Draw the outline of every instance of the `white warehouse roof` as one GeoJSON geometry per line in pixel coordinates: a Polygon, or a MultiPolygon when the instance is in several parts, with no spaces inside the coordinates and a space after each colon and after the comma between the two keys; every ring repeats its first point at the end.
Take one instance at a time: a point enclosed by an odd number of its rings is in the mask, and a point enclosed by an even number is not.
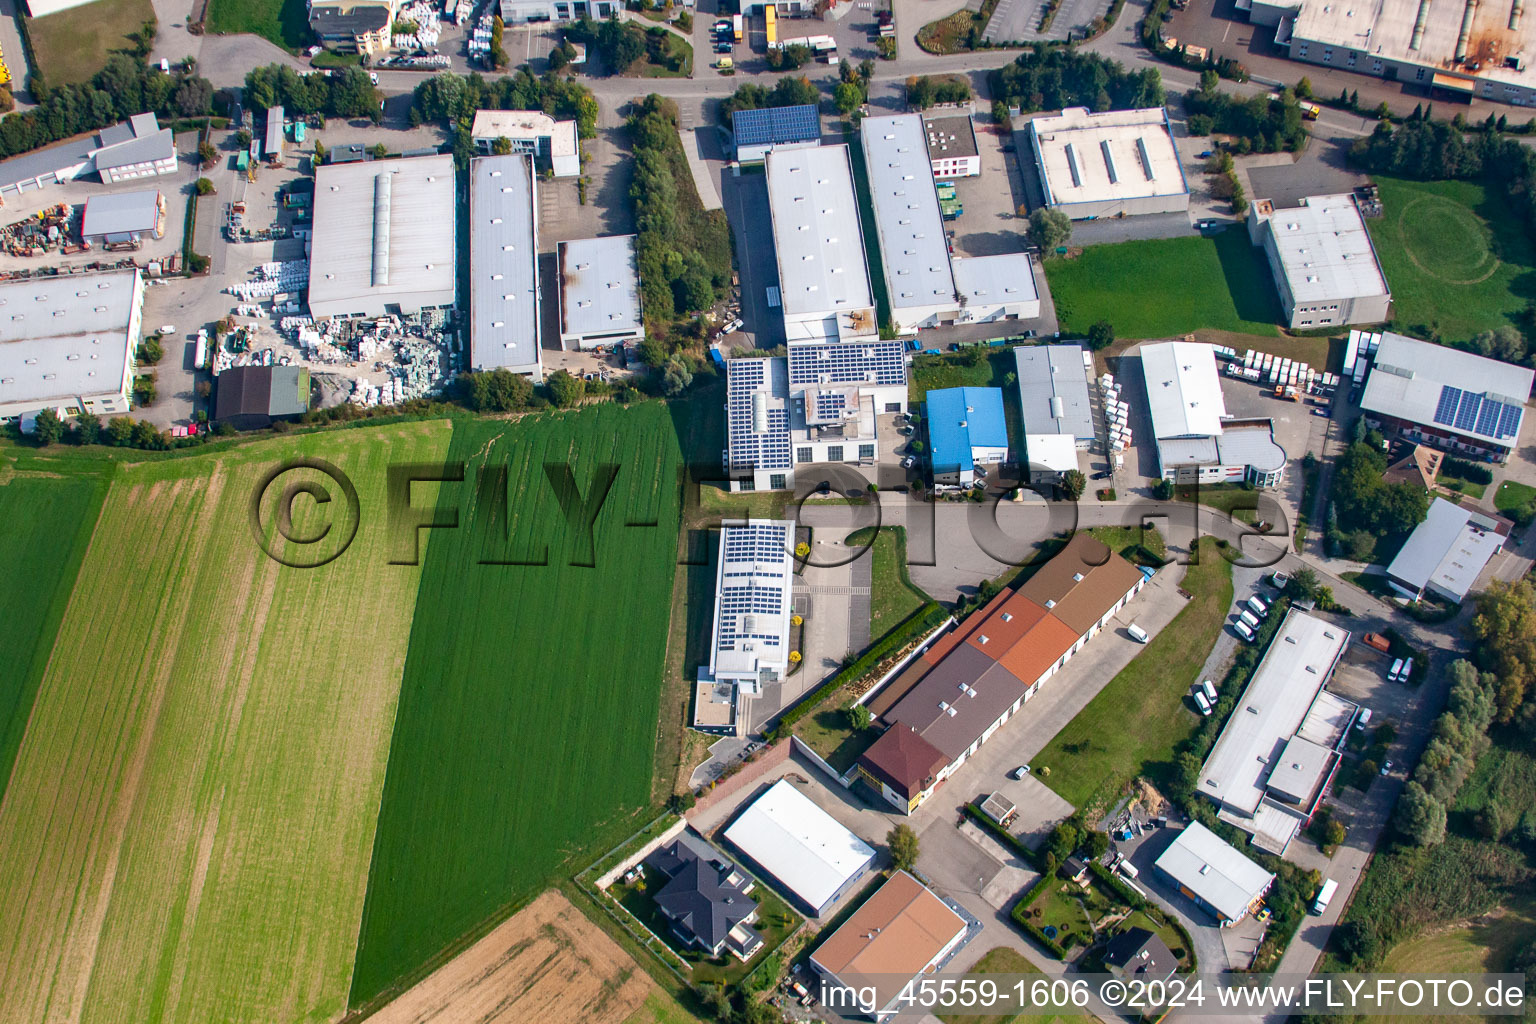
{"type": "Polygon", "coordinates": [[[786,317],[823,312],[857,311],[873,305],[847,145],[771,151],[766,158],[766,175],[779,272],[782,307],[786,317]]]}
{"type": "Polygon", "coordinates": [[[641,318],[635,234],[573,240],[559,243],[557,248],[561,288],[561,337],[603,336],[638,333],[641,327],[641,318]]]}
{"type": "Polygon", "coordinates": [[[514,141],[534,142],[544,138],[549,138],[549,154],[552,159],[576,157],[578,144],[578,126],[575,120],[558,121],[541,111],[511,110],[477,110],[472,123],[471,135],[474,140],[505,138],[514,141]]]}
{"type": "Polygon", "coordinates": [[[1197,821],[1193,821],[1181,831],[1170,846],[1157,859],[1154,865],[1197,896],[1226,920],[1237,921],[1244,917],[1252,903],[1267,891],[1275,876],[1248,858],[1197,821]]]}
{"type": "Polygon", "coordinates": [[[953,257],[950,262],[955,288],[964,301],[966,311],[972,316],[990,315],[990,311],[999,307],[1025,306],[1019,314],[1021,318],[1032,319],[1039,316],[1039,297],[1030,256],[1021,252],[977,257],[953,257]]]}
{"type": "Polygon", "coordinates": [[[10,315],[0,315],[0,409],[19,403],[36,403],[37,409],[57,404],[74,405],[75,398],[119,391],[131,358],[131,347],[139,342],[135,318],[140,299],[140,272],[136,269],[97,274],[44,277],[0,282],[0,304],[10,315]]]}
{"type": "Polygon", "coordinates": [[[1298,207],[1274,210],[1269,222],[1276,252],[1294,302],[1301,305],[1326,300],[1387,295],[1387,287],[1361,214],[1350,194],[1305,197],[1298,207]]]}
{"type": "Polygon", "coordinates": [[[786,779],[781,779],[746,809],[725,831],[726,838],[809,906],[819,911],[872,862],[876,851],[815,804],[786,779]]]}
{"type": "Polygon", "coordinates": [[[957,285],[951,270],[945,231],[937,196],[922,117],[917,113],[866,118],[860,128],[890,305],[899,309],[932,306],[954,306],[957,285]]]}
{"type": "Polygon", "coordinates": [[[1140,351],[1155,439],[1214,436],[1222,432],[1221,420],[1227,416],[1213,352],[1209,344],[1186,342],[1166,342],[1142,346],[1140,351]]]}
{"type": "Polygon", "coordinates": [[[1251,815],[1260,805],[1271,769],[1281,764],[1281,751],[1299,729],[1350,638],[1350,631],[1293,609],[1289,611],[1201,769],[1197,792],[1231,809],[1251,815]]]}
{"type": "Polygon", "coordinates": [[[1014,349],[1024,428],[1029,434],[1060,434],[1079,440],[1090,441],[1096,436],[1083,349],[1080,345],[1021,346],[1014,349]]]}
{"type": "Polygon", "coordinates": [[[1051,206],[1185,194],[1188,190],[1164,107],[1093,112],[1083,107],[1065,108],[1058,115],[1037,117],[1030,121],[1031,140],[1043,173],[1046,203],[1051,206]]]}
{"type": "Polygon", "coordinates": [[[471,365],[478,370],[502,368],[542,377],[538,337],[539,317],[534,189],[529,156],[515,154],[476,158],[471,161],[470,204],[470,243],[471,365]]]}
{"type": "Polygon", "coordinates": [[[451,154],[329,164],[317,168],[310,262],[309,309],[316,318],[354,314],[380,316],[392,304],[407,312],[430,306],[451,306],[455,296],[457,250],[454,227],[455,173],[451,154]]]}
{"type": "Polygon", "coordinates": [[[1460,601],[1465,597],[1488,562],[1502,547],[1504,539],[1495,520],[1470,508],[1436,497],[1430,507],[1425,521],[1417,526],[1388,568],[1388,575],[1421,592],[1428,586],[1460,601]]]}

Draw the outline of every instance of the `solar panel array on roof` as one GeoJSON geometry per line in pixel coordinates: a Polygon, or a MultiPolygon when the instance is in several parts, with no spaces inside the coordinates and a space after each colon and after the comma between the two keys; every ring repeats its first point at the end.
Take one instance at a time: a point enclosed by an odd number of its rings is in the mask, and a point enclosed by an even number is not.
{"type": "Polygon", "coordinates": [[[891,341],[865,344],[832,342],[794,345],[789,348],[789,381],[791,385],[812,384],[870,384],[886,386],[905,385],[906,369],[901,343],[891,341]]]}
{"type": "Polygon", "coordinates": [[[1446,385],[1442,388],[1433,418],[1434,422],[1449,426],[1453,423],[1455,413],[1462,394],[1461,389],[1446,385]]]}
{"type": "Polygon", "coordinates": [[[787,469],[792,466],[788,411],[785,407],[765,408],[772,389],[771,375],[778,363],[769,359],[731,359],[727,364],[728,461],[731,469],[756,468],[768,470],[787,469]]]}
{"type": "Polygon", "coordinates": [[[725,529],[723,559],[730,564],[722,570],[722,584],[718,598],[719,629],[716,644],[719,650],[735,650],[739,641],[758,640],[776,643],[783,639],[777,631],[758,630],[756,616],[777,616],[784,607],[785,557],[791,545],[788,524],[780,522],[751,522],[744,526],[732,526],[725,529]]]}
{"type": "Polygon", "coordinates": [[[815,415],[820,420],[831,420],[841,416],[847,407],[846,396],[843,392],[820,392],[815,395],[814,406],[815,415]]]}
{"type": "Polygon", "coordinates": [[[740,110],[732,113],[732,126],[737,146],[743,146],[818,141],[821,134],[819,115],[816,105],[806,105],[740,110]]]}
{"type": "Polygon", "coordinates": [[[1478,394],[1443,384],[1432,421],[1459,431],[1473,432],[1491,437],[1506,438],[1516,436],[1522,409],[1482,394],[1478,394]]]}

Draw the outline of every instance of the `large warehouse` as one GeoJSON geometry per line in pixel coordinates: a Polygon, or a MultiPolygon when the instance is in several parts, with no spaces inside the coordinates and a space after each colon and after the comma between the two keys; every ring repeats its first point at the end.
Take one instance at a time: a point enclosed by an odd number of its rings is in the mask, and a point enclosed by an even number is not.
{"type": "Polygon", "coordinates": [[[1536,53],[1536,23],[1522,18],[1523,3],[1430,3],[1419,0],[1386,0],[1366,6],[1320,0],[1237,0],[1238,10],[1249,10],[1252,23],[1276,27],[1275,43],[1296,60],[1413,84],[1430,95],[1466,101],[1476,99],[1528,107],[1536,102],[1536,73],[1530,61],[1536,53]]]}
{"type": "Polygon", "coordinates": [[[1327,621],[1290,609],[1202,767],[1197,791],[1218,805],[1220,818],[1252,834],[1256,846],[1280,854],[1312,815],[1336,766],[1357,705],[1324,689],[1349,642],[1351,632],[1327,621]]]}
{"type": "Polygon", "coordinates": [[[766,174],[779,277],[780,300],[787,342],[792,346],[800,342],[877,336],[878,328],[852,176],[849,151],[846,145],[773,150],[766,156],[766,174]]]}
{"type": "Polygon", "coordinates": [[[1196,820],[1180,831],[1172,843],[1155,861],[1155,868],[1179,887],[1180,891],[1213,914],[1223,928],[1241,921],[1254,911],[1277,877],[1258,865],[1196,820]]]}
{"type": "Polygon", "coordinates": [[[875,997],[859,1008],[879,1022],[909,1007],[898,1004],[902,992],[912,981],[934,971],[964,945],[969,930],[967,920],[905,870],[896,872],[810,955],[811,968],[829,984],[865,996],[873,991],[875,997]]]}
{"type": "Polygon", "coordinates": [[[457,248],[453,217],[444,214],[455,209],[453,156],[437,155],[324,165],[316,170],[314,216],[310,249],[309,310],[316,319],[335,317],[376,317],[389,312],[413,313],[427,308],[451,308],[455,299],[457,248]]]}
{"type": "Polygon", "coordinates": [[[619,235],[559,242],[557,246],[557,266],[559,278],[560,341],[564,349],[586,349],[642,341],[645,335],[641,312],[635,235],[619,235]]]}
{"type": "Polygon", "coordinates": [[[733,684],[743,694],[758,694],[762,687],[784,678],[789,668],[792,589],[794,577],[795,522],[789,520],[757,520],[721,526],[717,563],[715,604],[709,665],[698,674],[700,682],[733,684]]]}
{"type": "Polygon", "coordinates": [[[1092,357],[1079,345],[1041,345],[1014,348],[1016,373],[1024,432],[1024,460],[1027,464],[1030,483],[1052,483],[1064,473],[1078,468],[1078,452],[1091,447],[1096,435],[1088,382],[1093,370],[1092,357]]]}
{"type": "Polygon", "coordinates": [[[821,916],[855,885],[874,861],[875,850],[816,805],[787,779],[780,779],[743,811],[723,833],[727,840],[780,884],[781,888],[814,916],[821,916]]]}
{"type": "Polygon", "coordinates": [[[106,184],[173,173],[179,168],[172,129],[159,127],[155,113],[147,112],[102,129],[94,135],[86,134],[0,162],[0,200],[95,173],[106,184]]]}
{"type": "Polygon", "coordinates": [[[87,198],[80,232],[84,241],[93,246],[138,246],[145,239],[164,237],[166,210],[165,198],[159,191],[153,189],[126,193],[100,193],[87,198]]]}
{"type": "Polygon", "coordinates": [[[1390,586],[1405,597],[1417,602],[1427,592],[1456,604],[1463,601],[1490,560],[1501,551],[1510,531],[1510,522],[1492,515],[1436,497],[1432,501],[1425,521],[1418,525],[1388,567],[1387,578],[1390,586]]]}
{"type": "Polygon", "coordinates": [[[1166,342],[1142,346],[1140,352],[1161,477],[1177,484],[1249,482],[1258,487],[1276,487],[1282,480],[1287,457],[1283,448],[1274,440],[1272,420],[1228,420],[1213,350],[1209,344],[1190,342],[1166,342]]]}
{"type": "Polygon", "coordinates": [[[818,109],[813,103],[793,106],[743,109],[731,112],[732,130],[737,162],[754,163],[763,161],[770,151],[820,146],[821,140],[821,123],[818,109]]]}
{"type": "Polygon", "coordinates": [[[1285,324],[1295,331],[1337,325],[1375,323],[1388,319],[1391,297],[1362,216],[1351,194],[1304,197],[1296,208],[1276,209],[1271,200],[1256,200],[1251,207],[1248,224],[1250,240],[1265,251],[1280,298],[1285,324]]]}
{"type": "Polygon", "coordinates": [[[470,162],[470,362],[475,370],[505,369],[539,381],[544,377],[539,343],[540,293],[538,282],[536,186],[529,155],[516,154],[476,158],[470,162]]]}
{"type": "Polygon", "coordinates": [[[1502,362],[1457,349],[1386,332],[1381,335],[1360,404],[1368,422],[1386,432],[1458,455],[1499,462],[1506,461],[1519,442],[1525,406],[1536,376],[1531,369],[1502,362]]]}
{"type": "Polygon", "coordinates": [[[0,282],[0,305],[33,313],[29,321],[18,314],[0,318],[0,417],[15,417],[49,408],[100,415],[120,415],[129,412],[135,349],[142,335],[142,282],[138,269],[97,274],[57,276],[0,282]]]}
{"type": "Polygon", "coordinates": [[[1063,109],[1059,114],[1037,116],[1028,121],[1028,142],[1044,192],[1045,205],[1077,219],[1188,211],[1189,191],[1165,108],[1092,112],[1084,107],[1063,109]]]}

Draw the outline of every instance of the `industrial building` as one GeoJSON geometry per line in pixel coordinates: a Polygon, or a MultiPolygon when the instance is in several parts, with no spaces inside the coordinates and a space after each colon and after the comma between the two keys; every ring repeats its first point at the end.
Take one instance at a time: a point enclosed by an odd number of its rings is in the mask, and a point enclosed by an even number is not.
{"type": "Polygon", "coordinates": [[[309,0],[308,24],[320,44],[330,50],[373,56],[388,52],[392,42],[392,29],[397,5],[395,0],[309,0]]]}
{"type": "Polygon", "coordinates": [[[1028,149],[1035,161],[1046,207],[1063,211],[1073,220],[1145,214],[1186,212],[1189,204],[1189,188],[1180,162],[1166,108],[1090,112],[1086,107],[1066,108],[1058,114],[1035,116],[1027,122],[1028,149]]]}
{"type": "Polygon", "coordinates": [[[891,314],[898,331],[912,332],[946,323],[986,322],[1009,317],[1034,319],[1039,316],[1039,300],[1030,259],[1025,253],[958,259],[950,257],[921,115],[908,114],[865,118],[861,125],[861,138],[891,314]]]}
{"type": "Polygon", "coordinates": [[[1284,321],[1293,331],[1336,325],[1383,322],[1388,319],[1391,296],[1358,206],[1351,194],[1304,197],[1297,207],[1277,209],[1271,200],[1256,200],[1251,206],[1248,223],[1250,240],[1265,251],[1280,298],[1284,321]]]}
{"type": "Polygon", "coordinates": [[[902,991],[917,979],[932,973],[965,944],[969,932],[968,921],[905,870],[898,870],[810,954],[810,965],[829,987],[842,988],[867,1001],[859,1007],[861,1014],[881,1022],[911,1006],[901,1002],[902,991]]]}
{"type": "Polygon", "coordinates": [[[698,673],[701,682],[733,684],[740,694],[757,695],[764,686],[780,681],[789,670],[792,589],[794,577],[795,522],[788,520],[750,520],[743,523],[728,523],[721,527],[717,562],[715,604],[709,664],[698,673]]]}
{"type": "Polygon", "coordinates": [[[791,345],[786,357],[729,359],[727,363],[727,448],[722,457],[732,490],[794,489],[796,466],[821,462],[873,466],[878,458],[881,441],[878,428],[880,415],[907,412],[907,367],[901,343],[871,339],[854,342],[826,341],[791,345]]]}
{"type": "Polygon", "coordinates": [[[969,108],[939,107],[926,111],[921,115],[933,176],[939,180],[981,175],[981,165],[974,125],[969,108]]]}
{"type": "Polygon", "coordinates": [[[766,175],[778,270],[781,308],[788,344],[859,338],[874,338],[879,334],[847,145],[772,150],[766,157],[766,175]]]}
{"type": "Polygon", "coordinates": [[[1209,344],[1186,342],[1167,342],[1142,346],[1140,352],[1161,477],[1177,484],[1249,482],[1258,487],[1274,487],[1282,481],[1287,455],[1274,438],[1271,419],[1228,420],[1213,350],[1209,344]]]}
{"type": "Polygon", "coordinates": [[[1078,452],[1089,448],[1097,437],[1088,385],[1093,369],[1092,356],[1079,345],[1016,346],[1014,353],[1024,435],[1024,461],[1031,483],[1054,483],[1063,473],[1078,469],[1078,452]]]}
{"type": "Polygon", "coordinates": [[[1220,818],[1251,834],[1257,847],[1282,854],[1297,831],[1310,820],[1336,767],[1357,708],[1354,703],[1325,689],[1351,637],[1349,630],[1290,608],[1200,771],[1197,791],[1218,805],[1220,818]]]}
{"type": "Polygon", "coordinates": [[[38,18],[74,8],[94,1],[92,0],[26,0],[27,10],[31,17],[38,18]]]}
{"type": "Polygon", "coordinates": [[[121,415],[129,412],[135,349],[142,336],[142,282],[139,270],[135,269],[98,274],[46,276],[0,282],[0,305],[30,313],[30,319],[18,313],[0,319],[0,417],[8,418],[50,409],[99,415],[121,415]]]}
{"type": "Polygon", "coordinates": [[[1523,421],[1523,414],[1536,374],[1530,369],[1385,331],[1379,339],[1360,403],[1368,423],[1386,433],[1462,456],[1497,462],[1506,461],[1518,443],[1523,421]]]}
{"type": "Polygon", "coordinates": [[[962,387],[928,391],[926,397],[928,427],[931,445],[931,463],[935,485],[968,487],[985,478],[989,467],[996,467],[1008,460],[1009,442],[1004,414],[1003,392],[996,388],[962,387]]]}
{"type": "Polygon", "coordinates": [[[686,831],[646,856],[644,866],[666,879],[652,897],[657,907],[685,948],[692,948],[714,958],[727,952],[746,962],[764,945],[761,935],[752,927],[758,916],[757,901],[751,897],[756,882],[705,840],[686,831]]]}
{"type": "Polygon", "coordinates": [[[470,170],[470,364],[476,370],[504,369],[542,381],[543,371],[539,342],[540,296],[538,281],[536,180],[531,168],[531,156],[515,154],[473,158],[470,170]]]}
{"type": "Polygon", "coordinates": [[[297,366],[265,366],[249,365],[229,368],[218,375],[213,419],[217,423],[226,423],[239,430],[266,429],[275,420],[291,420],[301,416],[309,410],[311,383],[308,369],[297,366]]]}
{"type": "Polygon", "coordinates": [[[455,209],[453,158],[451,154],[322,165],[316,170],[314,211],[310,246],[309,309],[316,319],[335,317],[376,317],[390,312],[411,313],[427,308],[451,308],[455,299],[457,244],[453,218],[444,214],[455,209]]]}
{"type": "Polygon", "coordinates": [[[87,199],[82,221],[81,235],[84,242],[94,247],[137,247],[146,239],[164,237],[166,214],[164,195],[155,189],[125,193],[110,193],[94,195],[87,199]]]}
{"type": "Polygon", "coordinates": [[[1536,54],[1536,26],[1523,18],[1523,0],[1500,3],[1431,3],[1414,0],[1386,0],[1366,7],[1318,0],[1237,0],[1237,9],[1248,11],[1252,23],[1276,27],[1275,43],[1296,60],[1413,84],[1435,97],[1469,102],[1472,98],[1521,106],[1536,105],[1536,76],[1530,61],[1536,54]]]}
{"type": "Polygon", "coordinates": [[[857,777],[885,800],[905,814],[910,814],[932,793],[950,759],[941,751],[926,740],[910,725],[896,722],[862,753],[856,763],[857,777]]]}
{"type": "Polygon", "coordinates": [[[178,161],[171,129],[159,127],[155,113],[136,114],[127,121],[110,126],[93,135],[88,134],[0,162],[0,200],[95,173],[105,185],[170,173],[177,171],[178,161]]]}
{"type": "Polygon", "coordinates": [[[874,849],[827,814],[787,779],[780,779],[741,813],[723,833],[726,839],[779,884],[786,894],[814,916],[821,916],[856,885],[871,865],[875,856],[874,849]]]}
{"type": "Polygon", "coordinates": [[[821,142],[821,126],[819,110],[815,105],[806,104],[783,107],[744,109],[732,111],[732,130],[737,162],[752,163],[764,161],[768,153],[777,150],[819,146],[821,142]]]}
{"type": "Polygon", "coordinates": [[[625,7],[617,0],[541,0],[499,0],[499,12],[504,24],[511,25],[542,22],[561,22],[575,20],[587,14],[597,23],[618,16],[625,7]]]}
{"type": "Polygon", "coordinates": [[[1172,843],[1155,861],[1155,869],[1172,881],[1182,893],[1210,912],[1224,928],[1234,925],[1255,911],[1273,884],[1276,876],[1258,865],[1197,821],[1191,821],[1177,836],[1172,843]]]}
{"type": "Polygon", "coordinates": [[[573,177],[580,175],[581,163],[577,122],[573,120],[558,121],[541,111],[509,110],[477,110],[472,123],[471,135],[478,152],[491,156],[497,139],[505,138],[511,143],[511,153],[534,156],[537,166],[550,168],[556,178],[573,177]]]}
{"type": "Polygon", "coordinates": [[[1510,523],[1504,519],[1436,497],[1431,504],[1425,521],[1418,525],[1388,567],[1387,578],[1392,589],[1416,602],[1427,592],[1456,604],[1463,602],[1490,559],[1501,551],[1510,531],[1510,523]]]}
{"type": "Polygon", "coordinates": [[[560,242],[557,246],[557,264],[560,286],[559,293],[560,339],[563,349],[588,349],[642,341],[645,335],[641,309],[636,250],[637,236],[630,234],[560,242]]]}
{"type": "Polygon", "coordinates": [[[1092,536],[1077,532],[1058,555],[1044,564],[1017,590],[1007,589],[913,660],[868,702],[873,714],[892,727],[909,726],[948,761],[932,780],[922,757],[908,761],[911,777],[894,777],[895,761],[865,769],[897,794],[910,794],[918,803],[946,780],[1112,619],[1144,587],[1146,575],[1092,536]]]}

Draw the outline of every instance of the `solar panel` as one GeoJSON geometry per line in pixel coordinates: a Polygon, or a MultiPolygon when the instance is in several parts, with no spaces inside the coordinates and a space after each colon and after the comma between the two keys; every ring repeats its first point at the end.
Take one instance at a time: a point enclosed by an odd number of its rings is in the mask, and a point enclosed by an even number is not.
{"type": "Polygon", "coordinates": [[[1464,391],[1455,420],[1455,429],[1465,431],[1472,430],[1482,402],[1482,395],[1464,391]]]}
{"type": "Polygon", "coordinates": [[[1523,408],[1513,405],[1503,405],[1497,430],[1496,436],[1500,438],[1512,438],[1518,435],[1523,408]]]}
{"type": "Polygon", "coordinates": [[[1458,405],[1463,393],[1461,389],[1447,385],[1442,387],[1433,420],[1436,423],[1448,426],[1452,425],[1458,405]]]}
{"type": "Polygon", "coordinates": [[[906,369],[902,346],[899,342],[834,342],[821,344],[795,345],[789,351],[789,380],[792,385],[821,383],[828,384],[871,384],[883,386],[904,386],[906,382],[906,369]]]}
{"type": "Polygon", "coordinates": [[[728,393],[727,398],[727,457],[730,471],[758,469],[767,470],[787,469],[792,465],[790,447],[788,411],[782,408],[767,410],[765,432],[755,432],[753,397],[756,393],[769,391],[770,359],[732,359],[727,362],[728,393]]]}
{"type": "Polygon", "coordinates": [[[1504,404],[1490,399],[1485,399],[1477,418],[1475,432],[1485,436],[1494,436],[1501,412],[1504,408],[1504,404]]]}
{"type": "Polygon", "coordinates": [[[738,146],[818,141],[821,133],[818,109],[813,105],[796,105],[794,106],[739,110],[732,113],[732,129],[738,146]]]}

